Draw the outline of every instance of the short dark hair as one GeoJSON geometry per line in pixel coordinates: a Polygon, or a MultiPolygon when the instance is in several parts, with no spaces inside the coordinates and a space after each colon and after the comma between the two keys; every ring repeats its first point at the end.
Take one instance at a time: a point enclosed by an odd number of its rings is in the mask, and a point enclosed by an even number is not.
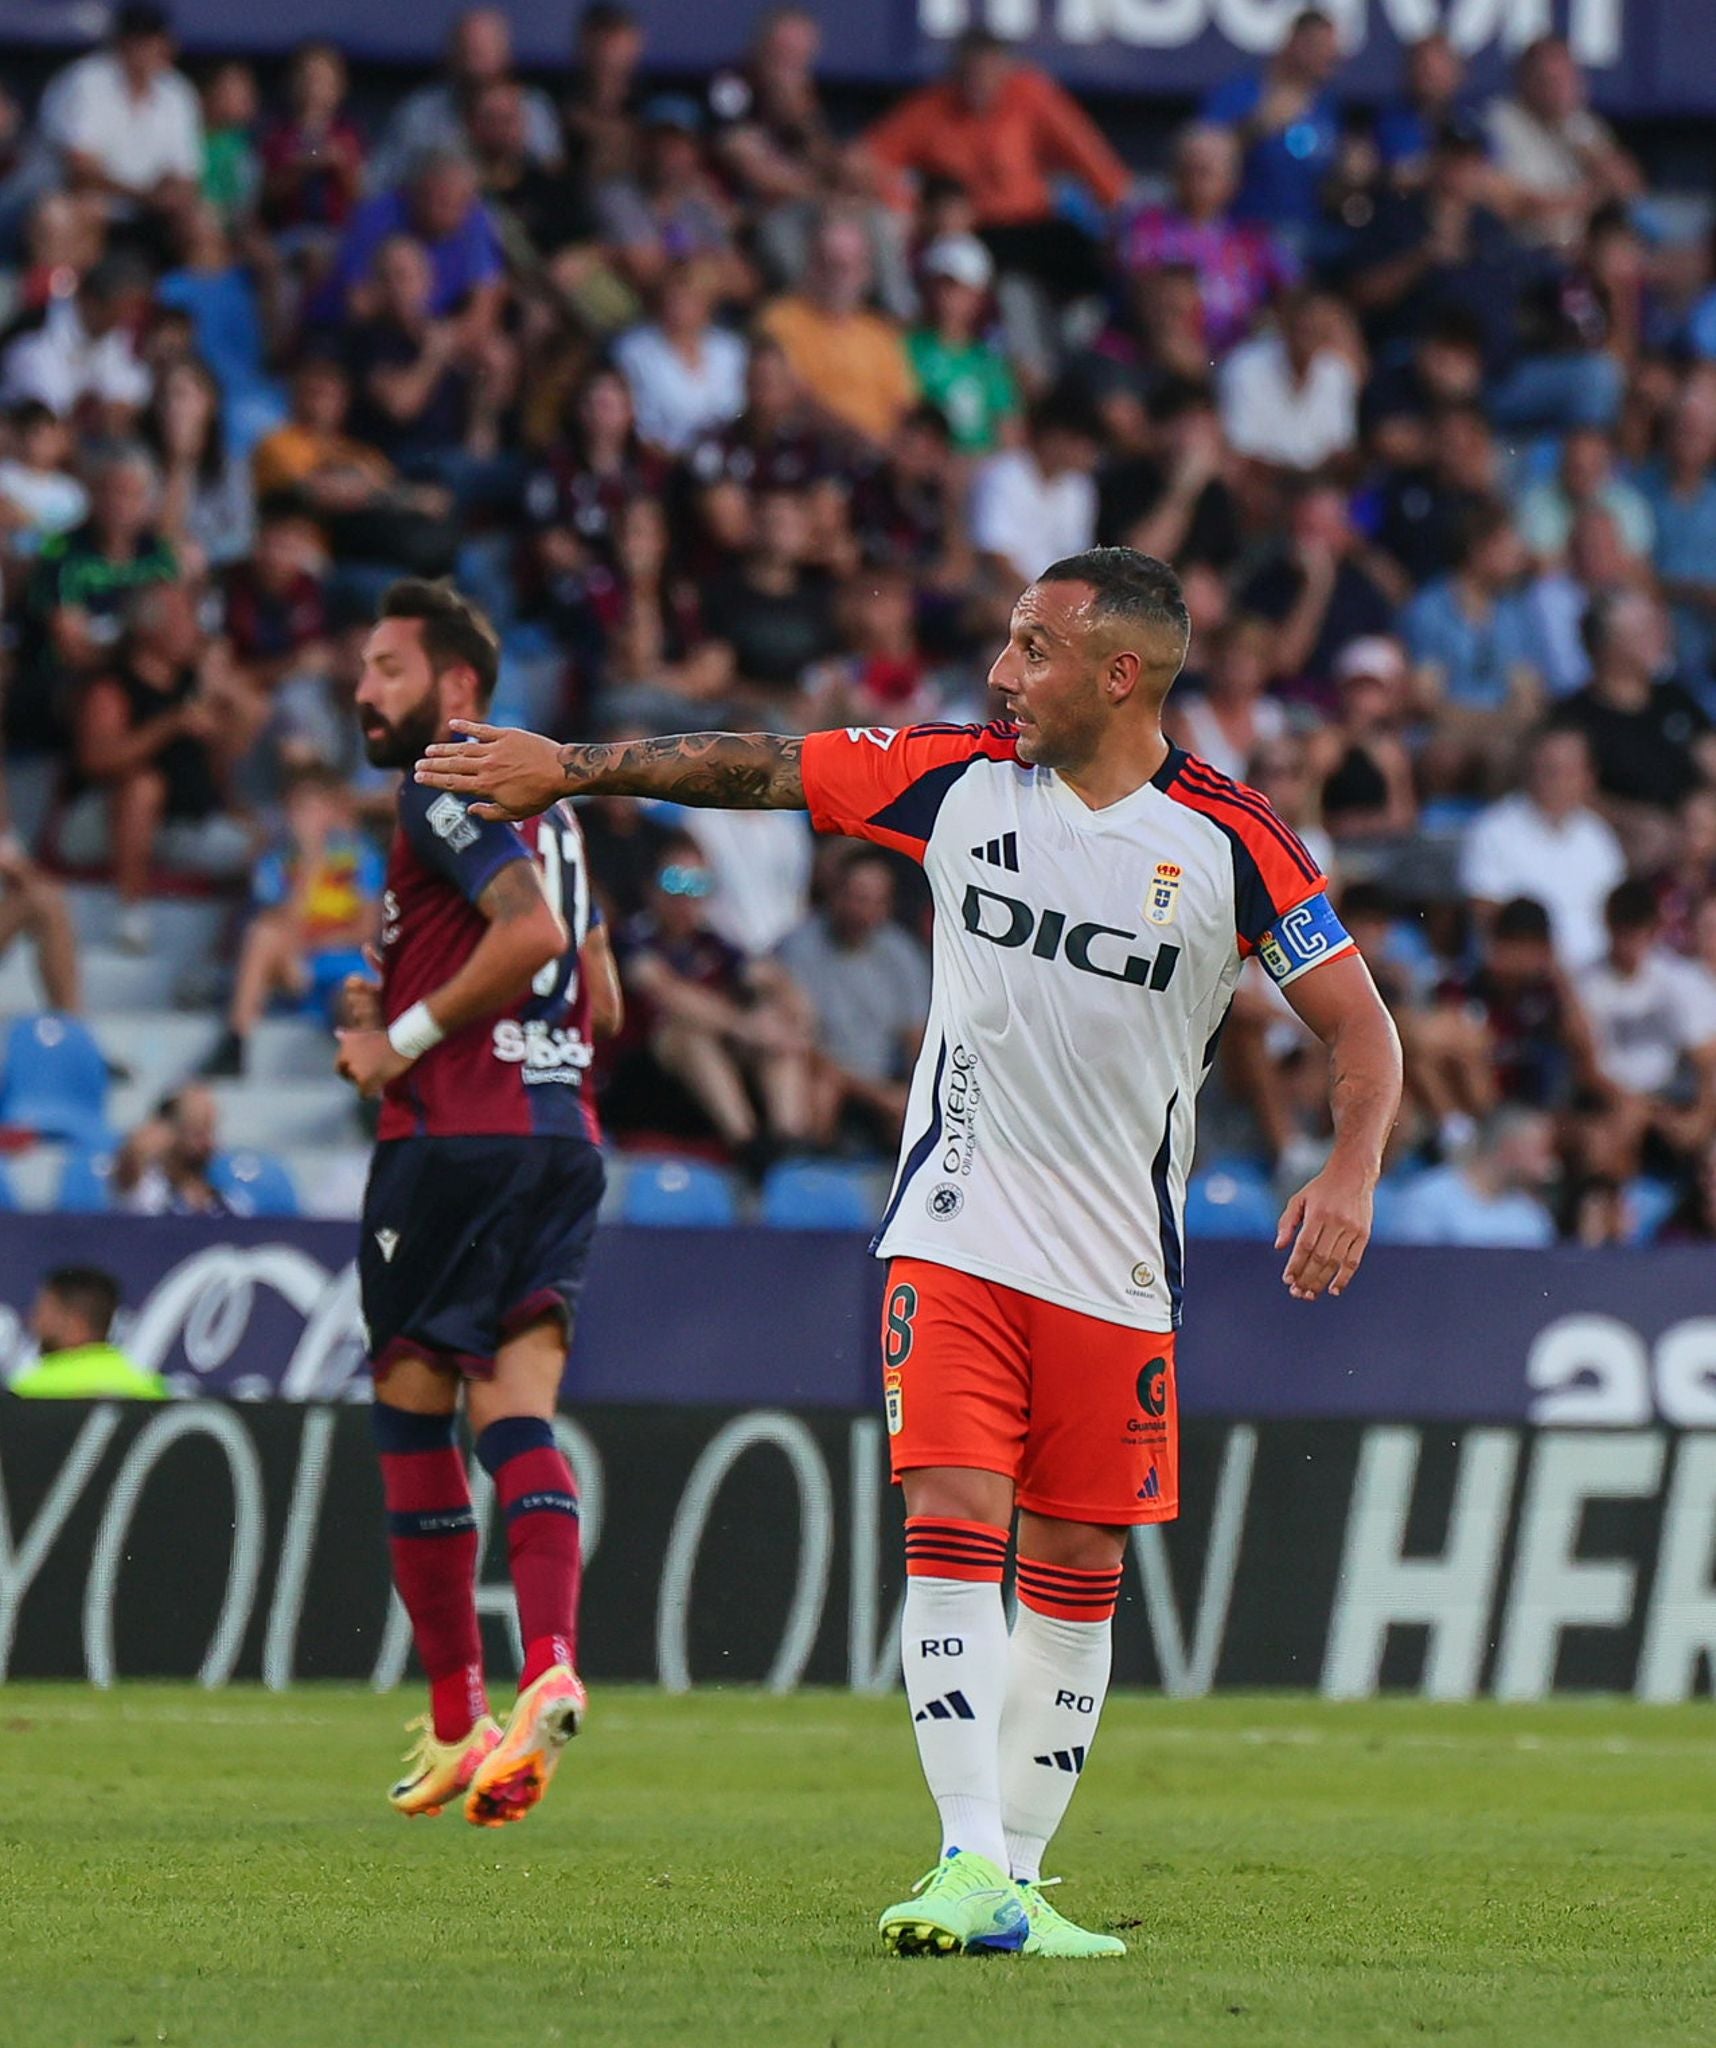
{"type": "Polygon", "coordinates": [[[1612,933],[1653,929],[1661,919],[1656,895],[1650,884],[1639,879],[1629,879],[1617,884],[1604,903],[1605,926],[1612,933]]]}
{"type": "Polygon", "coordinates": [[[1500,906],[1491,926],[1492,939],[1506,941],[1529,941],[1547,944],[1551,938],[1551,923],[1546,907],[1536,899],[1522,896],[1511,899],[1500,906]]]}
{"type": "Polygon", "coordinates": [[[469,667],[477,678],[479,701],[486,709],[497,684],[501,644],[496,629],[483,611],[446,581],[411,578],[394,583],[383,596],[377,617],[419,622],[423,646],[437,675],[455,664],[469,667]]]}
{"type": "Polygon", "coordinates": [[[638,17],[633,9],[614,0],[592,0],[592,4],[585,7],[577,23],[577,31],[580,38],[635,29],[638,25],[638,17]]]}
{"type": "Polygon", "coordinates": [[[1512,516],[1507,506],[1499,499],[1485,498],[1468,505],[1458,516],[1454,524],[1453,553],[1457,565],[1465,566],[1501,532],[1512,524],[1512,516]]]}
{"type": "Polygon", "coordinates": [[[67,1265],[50,1270],[43,1279],[42,1288],[89,1325],[98,1342],[107,1338],[121,1299],[119,1286],[113,1277],[104,1270],[93,1266],[67,1265]]]}
{"type": "Polygon", "coordinates": [[[1126,546],[1101,546],[1058,560],[1040,573],[1036,583],[1083,582],[1095,593],[1095,612],[1100,616],[1113,616],[1148,625],[1170,627],[1177,635],[1183,648],[1190,642],[1191,622],[1180,581],[1168,563],[1126,546]]]}
{"type": "Polygon", "coordinates": [[[1392,892],[1383,884],[1373,881],[1358,880],[1348,884],[1340,894],[1339,913],[1343,920],[1368,917],[1391,921],[1398,916],[1398,905],[1392,892]]]}

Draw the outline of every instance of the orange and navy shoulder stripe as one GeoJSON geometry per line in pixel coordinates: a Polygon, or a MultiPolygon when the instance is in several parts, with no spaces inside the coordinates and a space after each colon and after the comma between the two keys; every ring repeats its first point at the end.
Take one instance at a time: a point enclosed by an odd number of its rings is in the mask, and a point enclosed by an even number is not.
{"type": "Polygon", "coordinates": [[[1280,914],[1328,887],[1327,879],[1303,842],[1259,792],[1175,747],[1153,781],[1171,799],[1208,818],[1227,838],[1234,860],[1236,924],[1242,952],[1250,952],[1280,914]]]}
{"type": "Polygon", "coordinates": [[[946,795],[977,761],[1009,762],[1017,759],[1017,728],[999,721],[983,725],[929,722],[898,730],[880,728],[841,730],[809,734],[802,745],[801,772],[813,823],[818,830],[853,834],[921,858],[946,795]]]}

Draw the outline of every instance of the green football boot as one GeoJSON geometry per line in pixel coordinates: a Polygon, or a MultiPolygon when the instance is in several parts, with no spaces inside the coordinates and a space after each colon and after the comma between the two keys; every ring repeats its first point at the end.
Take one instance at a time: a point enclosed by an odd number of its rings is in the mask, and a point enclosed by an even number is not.
{"type": "Polygon", "coordinates": [[[1032,1882],[1018,1881],[1014,1887],[1027,1916],[1028,1932],[1021,1954],[1062,1959],[1089,1959],[1124,1956],[1128,1949],[1119,1938],[1086,1930],[1065,1917],[1041,1895],[1046,1886],[1061,1883],[1060,1878],[1032,1882]]]}
{"type": "Polygon", "coordinates": [[[888,1952],[903,1956],[1020,1951],[1029,1933],[1027,1910],[1019,1887],[987,1857],[954,1848],[913,1889],[913,1897],[884,1911],[877,1924],[888,1952]]]}

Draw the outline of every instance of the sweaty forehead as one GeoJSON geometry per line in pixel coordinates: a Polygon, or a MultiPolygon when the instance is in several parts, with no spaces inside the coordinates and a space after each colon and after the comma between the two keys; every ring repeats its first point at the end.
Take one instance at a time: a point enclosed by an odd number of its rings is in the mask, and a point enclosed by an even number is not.
{"type": "Polygon", "coordinates": [[[1053,636],[1067,638],[1089,627],[1093,618],[1094,594],[1089,585],[1079,582],[1034,583],[1027,587],[1016,602],[1012,616],[1013,630],[1018,633],[1037,628],[1053,636]]]}

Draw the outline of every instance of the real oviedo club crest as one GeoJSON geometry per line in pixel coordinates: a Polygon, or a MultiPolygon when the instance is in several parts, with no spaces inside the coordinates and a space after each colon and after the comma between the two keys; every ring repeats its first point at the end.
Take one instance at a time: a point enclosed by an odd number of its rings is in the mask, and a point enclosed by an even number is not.
{"type": "Polygon", "coordinates": [[[1183,871],[1179,864],[1161,860],[1156,865],[1145,899],[1144,914],[1149,924],[1163,928],[1173,923],[1177,914],[1183,871]]]}

